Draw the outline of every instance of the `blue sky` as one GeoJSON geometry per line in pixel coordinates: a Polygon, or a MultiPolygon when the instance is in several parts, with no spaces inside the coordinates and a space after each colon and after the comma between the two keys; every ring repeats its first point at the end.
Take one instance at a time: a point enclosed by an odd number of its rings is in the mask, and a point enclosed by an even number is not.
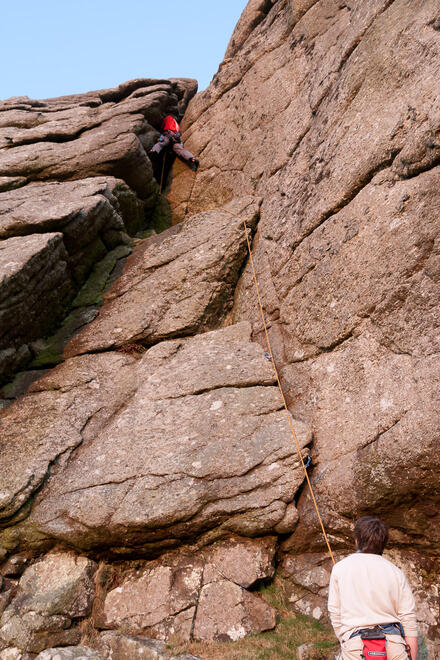
{"type": "Polygon", "coordinates": [[[2,26],[0,44],[0,99],[23,95],[33,98],[44,98],[116,86],[125,80],[141,77],[193,77],[198,79],[200,90],[205,88],[216,71],[223,57],[229,38],[248,0],[93,0],[17,0],[2,3],[0,18],[2,26]]]}

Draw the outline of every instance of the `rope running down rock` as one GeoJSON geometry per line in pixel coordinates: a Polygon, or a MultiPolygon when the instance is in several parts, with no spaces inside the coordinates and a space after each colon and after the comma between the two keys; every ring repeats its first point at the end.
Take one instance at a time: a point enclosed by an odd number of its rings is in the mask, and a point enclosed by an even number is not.
{"type": "MultiPolygon", "coordinates": [[[[335,559],[325,527],[322,518],[304,460],[301,453],[301,448],[298,440],[287,404],[274,358],[271,345],[264,313],[252,252],[248,228],[244,219],[238,214],[224,208],[209,208],[202,211],[223,211],[239,219],[243,224],[253,279],[257,297],[258,304],[263,324],[268,351],[272,364],[275,377],[282,399],[284,408],[286,412],[290,429],[304,473],[305,477],[316,512],[327,548],[333,564],[336,564],[335,559]]],[[[172,202],[175,200],[167,200],[172,202]]]]}
{"type": "Polygon", "coordinates": [[[263,324],[268,351],[270,356],[274,373],[282,399],[284,408],[287,414],[288,422],[297,450],[298,454],[305,476],[322,531],[331,559],[333,564],[335,564],[335,559],[325,528],[305,463],[301,453],[301,449],[294,427],[284,394],[275,362],[270,341],[259,289],[249,236],[249,232],[245,220],[239,215],[227,209],[215,209],[216,210],[221,210],[226,212],[242,221],[245,233],[250,262],[258,303],[263,324]]]}

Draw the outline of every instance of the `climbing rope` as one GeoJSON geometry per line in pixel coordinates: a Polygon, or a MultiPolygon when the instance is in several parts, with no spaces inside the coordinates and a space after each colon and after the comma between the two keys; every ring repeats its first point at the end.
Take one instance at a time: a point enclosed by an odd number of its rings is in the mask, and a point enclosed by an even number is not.
{"type": "MultiPolygon", "coordinates": [[[[266,321],[257,278],[250,241],[248,228],[244,219],[238,214],[224,208],[208,208],[203,211],[224,211],[237,218],[242,222],[244,229],[252,274],[254,284],[261,317],[264,329],[266,342],[268,350],[268,356],[271,361],[275,377],[282,399],[284,408],[286,412],[290,430],[296,446],[297,451],[314,506],[320,525],[322,532],[332,563],[335,564],[335,559],[325,527],[322,518],[307,470],[309,463],[306,465],[302,456],[301,449],[287,404],[274,358],[266,321]]],[[[174,200],[168,200],[173,204],[174,200]]]]}
{"type": "Polygon", "coordinates": [[[224,208],[220,209],[205,209],[210,210],[224,211],[237,218],[243,223],[252,274],[260,312],[263,324],[267,346],[275,377],[282,399],[284,408],[286,412],[291,433],[295,443],[298,454],[305,476],[310,493],[319,521],[322,532],[333,564],[335,564],[335,559],[325,528],[309,476],[307,471],[307,467],[302,456],[301,449],[288,408],[273,354],[261,298],[260,291],[257,279],[249,235],[249,231],[245,220],[239,215],[227,209],[224,208]]]}
{"type": "Polygon", "coordinates": [[[166,158],[166,151],[165,149],[162,161],[162,168],[160,182],[160,192],[162,192],[163,188],[162,188],[164,173],[166,158]]]}

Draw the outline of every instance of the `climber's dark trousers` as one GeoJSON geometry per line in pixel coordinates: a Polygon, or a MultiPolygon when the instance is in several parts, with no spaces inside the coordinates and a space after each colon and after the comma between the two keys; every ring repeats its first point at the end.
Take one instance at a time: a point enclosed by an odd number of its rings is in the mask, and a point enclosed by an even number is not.
{"type": "Polygon", "coordinates": [[[152,147],[151,152],[152,153],[160,154],[164,149],[169,148],[171,144],[173,150],[179,158],[185,162],[191,162],[194,158],[194,156],[189,150],[185,149],[180,139],[180,134],[169,131],[165,131],[162,137],[162,141],[158,142],[152,147]]]}

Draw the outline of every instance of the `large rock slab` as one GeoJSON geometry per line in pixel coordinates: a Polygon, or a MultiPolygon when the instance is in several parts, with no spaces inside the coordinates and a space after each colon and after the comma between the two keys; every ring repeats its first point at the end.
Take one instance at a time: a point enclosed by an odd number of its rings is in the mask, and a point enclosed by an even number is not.
{"type": "Polygon", "coordinates": [[[202,589],[194,629],[194,638],[198,640],[208,640],[235,641],[252,633],[257,633],[274,628],[276,624],[276,611],[261,599],[225,579],[205,585],[202,589]]]}
{"type": "Polygon", "coordinates": [[[123,181],[110,177],[92,177],[72,182],[59,182],[33,183],[21,188],[0,195],[0,239],[36,233],[59,231],[63,232],[66,246],[72,256],[101,235],[105,241],[107,231],[116,230],[134,234],[144,221],[143,205],[123,181]]]}
{"type": "Polygon", "coordinates": [[[79,445],[102,424],[123,405],[135,388],[132,366],[135,360],[127,355],[113,354],[105,356],[87,356],[71,363],[61,365],[32,385],[30,394],[2,412],[2,450],[0,454],[1,516],[4,521],[10,520],[17,513],[19,517],[27,514],[26,504],[33,494],[49,476],[52,469],[59,460],[68,458],[75,447],[79,445]]]}
{"type": "Polygon", "coordinates": [[[219,325],[232,303],[234,289],[247,253],[246,237],[243,222],[247,222],[250,228],[255,227],[258,215],[258,205],[252,197],[236,202],[231,208],[214,210],[194,216],[185,223],[145,242],[137,248],[126,264],[123,275],[106,295],[106,300],[97,319],[72,340],[65,350],[66,357],[85,352],[106,349],[137,341],[150,345],[164,338],[189,334],[219,325]],[[227,211],[241,214],[243,220],[227,211]]]}
{"type": "Polygon", "coordinates": [[[71,628],[72,620],[84,617],[90,613],[94,592],[92,577],[97,566],[87,558],[64,553],[47,554],[47,556],[26,569],[19,583],[17,593],[0,618],[0,643],[36,653],[51,645],[75,643],[79,642],[82,633],[76,628],[71,628]]]}
{"type": "MultiPolygon", "coordinates": [[[[246,536],[268,533],[287,517],[290,522],[293,496],[304,478],[277,387],[273,386],[273,368],[258,345],[250,342],[250,325],[243,323],[194,337],[161,343],[147,351],[140,361],[115,353],[74,357],[32,385],[31,393],[8,409],[2,423],[7,451],[0,456],[2,474],[9,476],[3,487],[3,515],[20,514],[20,508],[48,476],[47,482],[35,500],[30,518],[21,525],[4,532],[5,543],[12,543],[11,537],[34,538],[44,534],[81,548],[108,547],[112,552],[130,554],[134,547],[147,553],[214,530],[217,535],[230,530],[246,536]],[[25,446],[16,436],[19,427],[27,439],[25,446]],[[64,454],[51,476],[51,465],[64,454]],[[69,460],[75,447],[74,460],[69,460]]],[[[311,442],[311,434],[305,425],[295,422],[302,448],[311,442]]]]}

